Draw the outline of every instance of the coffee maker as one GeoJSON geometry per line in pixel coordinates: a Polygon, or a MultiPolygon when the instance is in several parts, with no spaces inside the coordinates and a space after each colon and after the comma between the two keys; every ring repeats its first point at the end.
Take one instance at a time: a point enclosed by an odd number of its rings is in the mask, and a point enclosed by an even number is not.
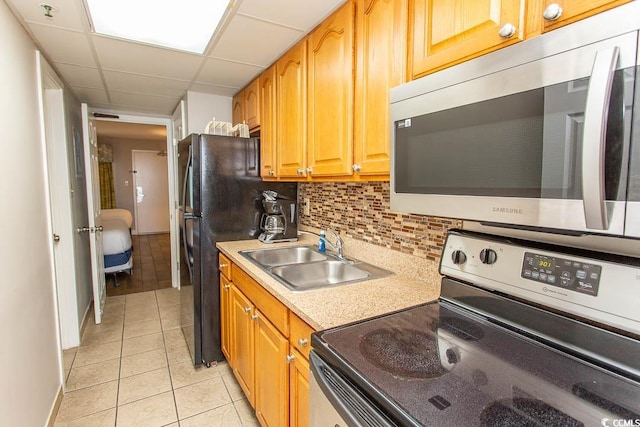
{"type": "Polygon", "coordinates": [[[297,221],[296,217],[297,213],[296,205],[296,201],[285,197],[273,191],[263,191],[263,197],[262,204],[265,212],[262,215],[260,222],[260,227],[263,232],[259,235],[258,239],[265,243],[269,243],[291,241],[297,241],[297,221]]]}

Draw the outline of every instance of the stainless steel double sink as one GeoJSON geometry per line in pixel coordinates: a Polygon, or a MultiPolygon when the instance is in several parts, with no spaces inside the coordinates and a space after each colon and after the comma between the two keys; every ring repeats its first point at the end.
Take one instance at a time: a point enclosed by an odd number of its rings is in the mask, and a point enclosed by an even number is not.
{"type": "Polygon", "coordinates": [[[280,248],[243,251],[239,252],[246,258],[260,267],[278,281],[293,291],[302,291],[386,277],[395,274],[389,271],[361,261],[349,259],[340,259],[331,254],[318,252],[314,246],[290,246],[280,248]]]}

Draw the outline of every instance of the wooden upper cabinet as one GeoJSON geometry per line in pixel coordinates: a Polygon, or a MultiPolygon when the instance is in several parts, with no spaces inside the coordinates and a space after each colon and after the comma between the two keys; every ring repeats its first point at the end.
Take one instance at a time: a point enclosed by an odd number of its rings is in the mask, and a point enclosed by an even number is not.
{"type": "Polygon", "coordinates": [[[524,1],[517,0],[412,0],[410,4],[410,15],[412,19],[412,37],[409,56],[411,77],[415,79],[421,76],[523,40],[525,32],[524,23],[524,1]]]}
{"type": "Polygon", "coordinates": [[[628,2],[632,0],[561,0],[555,1],[547,0],[530,1],[527,3],[528,11],[528,35],[532,36],[561,27],[604,11],[628,2]]]}
{"type": "Polygon", "coordinates": [[[389,92],[391,88],[405,82],[406,35],[408,16],[408,0],[358,0],[356,10],[356,66],[354,136],[354,172],[361,175],[388,175],[390,171],[390,139],[389,92]]]}
{"type": "Polygon", "coordinates": [[[307,41],[305,38],[281,57],[276,64],[276,97],[277,101],[276,118],[276,127],[277,141],[276,146],[277,176],[281,178],[294,177],[300,178],[306,176],[307,138],[307,128],[306,113],[307,109],[306,86],[306,69],[307,41]]]}
{"type": "Polygon", "coordinates": [[[245,120],[250,130],[253,130],[260,127],[260,85],[259,78],[255,78],[248,86],[243,89],[244,105],[243,111],[245,120]]]}
{"type": "Polygon", "coordinates": [[[233,97],[232,102],[232,125],[238,124],[243,122],[245,116],[244,111],[244,91],[240,91],[233,97]]]}
{"type": "Polygon", "coordinates": [[[308,164],[312,176],[352,175],[353,147],[353,140],[354,60],[353,56],[354,44],[354,1],[349,2],[320,24],[308,37],[308,164]]]}
{"type": "Polygon", "coordinates": [[[262,74],[259,79],[260,120],[261,128],[260,132],[261,162],[261,176],[265,178],[272,178],[276,177],[276,143],[277,139],[276,124],[276,110],[277,106],[276,99],[276,67],[274,64],[262,74]]]}

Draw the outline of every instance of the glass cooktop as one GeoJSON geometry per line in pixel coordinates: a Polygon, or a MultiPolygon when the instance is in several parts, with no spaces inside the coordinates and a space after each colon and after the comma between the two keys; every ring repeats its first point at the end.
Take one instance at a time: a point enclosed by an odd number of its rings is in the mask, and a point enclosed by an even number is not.
{"type": "Polygon", "coordinates": [[[319,333],[316,337],[323,345],[314,345],[314,350],[356,384],[400,424],[429,425],[491,425],[512,426],[541,425],[582,426],[601,425],[603,418],[640,420],[640,387],[638,383],[582,361],[577,358],[537,342],[446,302],[438,302],[417,307],[389,315],[319,333]]]}

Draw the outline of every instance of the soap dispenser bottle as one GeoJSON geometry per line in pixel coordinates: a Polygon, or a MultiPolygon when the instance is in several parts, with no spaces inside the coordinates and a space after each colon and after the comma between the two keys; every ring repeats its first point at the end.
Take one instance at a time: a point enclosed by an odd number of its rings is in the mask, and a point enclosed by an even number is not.
{"type": "Polygon", "coordinates": [[[318,251],[322,253],[324,253],[326,250],[326,242],[325,244],[326,235],[324,230],[321,230],[319,234],[318,247],[318,251]]]}

